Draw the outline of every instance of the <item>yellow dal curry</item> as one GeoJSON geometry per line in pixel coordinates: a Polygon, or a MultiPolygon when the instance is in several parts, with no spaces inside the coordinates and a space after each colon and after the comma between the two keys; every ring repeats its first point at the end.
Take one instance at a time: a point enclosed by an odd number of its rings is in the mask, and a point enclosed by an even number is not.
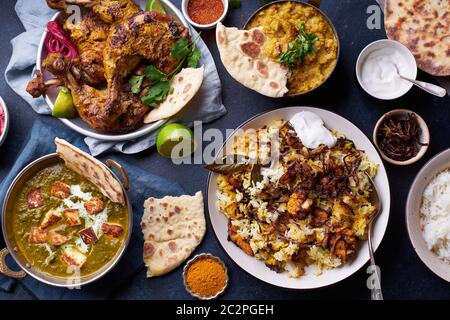
{"type": "Polygon", "coordinates": [[[287,84],[290,94],[301,93],[305,92],[317,87],[324,82],[333,70],[336,64],[338,43],[332,28],[325,17],[317,10],[310,6],[296,2],[288,2],[280,4],[276,3],[260,11],[248,24],[247,28],[262,26],[267,39],[263,49],[268,56],[273,59],[278,61],[281,53],[287,50],[288,44],[294,40],[298,33],[299,24],[304,21],[306,31],[319,37],[314,43],[317,51],[315,55],[307,55],[301,63],[291,70],[291,74],[287,84]]]}

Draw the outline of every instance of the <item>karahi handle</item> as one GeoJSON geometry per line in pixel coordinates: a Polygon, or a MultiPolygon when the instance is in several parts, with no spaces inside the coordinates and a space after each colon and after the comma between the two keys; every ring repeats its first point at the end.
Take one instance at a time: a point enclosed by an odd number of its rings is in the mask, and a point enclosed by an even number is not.
{"type": "Polygon", "coordinates": [[[124,189],[128,191],[130,188],[130,181],[128,176],[126,172],[123,167],[119,163],[114,160],[110,159],[109,159],[105,162],[107,166],[107,167],[111,169],[114,168],[119,171],[119,172],[121,175],[123,180],[122,184],[124,188],[124,189]]]}
{"type": "Polygon", "coordinates": [[[10,253],[8,249],[6,248],[5,248],[0,251],[0,273],[6,276],[11,278],[18,279],[25,278],[26,274],[23,270],[19,271],[14,271],[9,268],[6,263],[6,256],[10,253]]]}

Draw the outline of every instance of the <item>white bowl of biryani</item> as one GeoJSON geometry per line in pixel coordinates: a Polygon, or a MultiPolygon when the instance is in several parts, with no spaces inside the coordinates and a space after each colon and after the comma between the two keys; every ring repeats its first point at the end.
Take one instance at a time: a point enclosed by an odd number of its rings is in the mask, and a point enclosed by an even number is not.
{"type": "Polygon", "coordinates": [[[427,267],[437,275],[450,283],[450,148],[433,157],[429,162],[427,162],[417,175],[410,189],[406,206],[406,219],[409,236],[412,244],[418,256],[427,267]]]}
{"type": "MultiPolygon", "coordinates": [[[[210,218],[213,229],[219,242],[229,256],[244,270],[258,279],[276,286],[293,289],[309,289],[327,286],[340,281],[350,276],[364,266],[369,259],[367,241],[357,240],[353,256],[346,262],[340,263],[335,257],[331,257],[318,246],[311,246],[310,259],[320,258],[323,252],[324,259],[315,259],[323,266],[313,263],[302,269],[288,263],[296,261],[282,258],[279,252],[291,255],[289,249],[297,250],[289,244],[286,250],[272,246],[272,240],[264,240],[265,248],[269,248],[268,260],[258,254],[263,253],[258,246],[259,235],[263,236],[264,230],[263,226],[259,226],[258,235],[254,235],[253,231],[250,238],[246,235],[248,230],[239,227],[244,220],[261,221],[258,209],[258,220],[252,214],[232,217],[229,213],[223,211],[224,199],[229,197],[224,193],[223,184],[223,175],[212,171],[209,177],[208,194],[208,205],[210,218]],[[269,257],[274,257],[278,261],[287,262],[286,267],[279,268],[277,272],[269,268],[265,263],[272,263],[269,257]],[[240,241],[236,234],[250,240],[250,249],[240,241]]],[[[233,150],[233,140],[242,136],[243,131],[261,128],[270,128],[281,120],[288,121],[294,126],[293,119],[306,111],[322,120],[321,125],[312,130],[300,130],[304,133],[303,138],[312,144],[318,136],[325,145],[329,140],[329,135],[324,133],[323,125],[341,138],[343,134],[354,143],[354,147],[364,152],[364,162],[368,166],[358,167],[358,174],[361,178],[361,182],[367,178],[360,174],[360,167],[370,175],[375,174],[374,181],[380,193],[380,198],[382,202],[382,210],[375,223],[373,235],[373,245],[374,249],[378,248],[386,230],[389,217],[390,203],[390,195],[388,178],[381,159],[372,143],[355,125],[334,113],[322,109],[309,107],[286,107],[261,114],[249,119],[240,126],[236,130],[227,140],[224,148],[218,152],[220,158],[223,153],[228,154],[233,150]],[[310,136],[311,131],[315,131],[314,135],[310,136]]],[[[273,218],[278,221],[274,214],[285,205],[285,200],[273,203],[270,196],[268,208],[275,204],[273,214],[273,218]]],[[[299,217],[295,222],[302,224],[316,217],[314,209],[307,217],[299,217]]],[[[237,209],[241,210],[242,199],[248,194],[243,180],[243,196],[240,201],[236,192],[237,209]]],[[[265,173],[278,171],[267,168],[260,171],[264,182],[265,173]]],[[[312,209],[319,208],[320,204],[314,203],[312,209]]],[[[248,145],[241,141],[237,140],[238,145],[248,145]]],[[[314,119],[306,119],[312,126],[314,119]]],[[[290,155],[283,155],[281,163],[290,155]]],[[[231,177],[239,179],[240,173],[231,177]]],[[[273,221],[271,214],[266,217],[273,221]]],[[[295,121],[300,126],[303,121],[295,121]]],[[[313,228],[320,233],[321,228],[313,228]]],[[[370,203],[364,205],[371,209],[370,203]]],[[[306,227],[300,230],[310,231],[306,227]]],[[[363,229],[356,228],[363,234],[363,229]]],[[[253,169],[249,176],[253,177],[253,169]]],[[[259,181],[254,186],[258,188],[259,181]]],[[[282,221],[280,224],[289,225],[282,221]]],[[[291,214],[287,205],[287,212],[291,214]]],[[[251,228],[246,228],[252,230],[258,230],[251,228]]],[[[307,145],[304,140],[303,145],[307,145]]],[[[363,218],[361,214],[357,216],[363,218]]]]}

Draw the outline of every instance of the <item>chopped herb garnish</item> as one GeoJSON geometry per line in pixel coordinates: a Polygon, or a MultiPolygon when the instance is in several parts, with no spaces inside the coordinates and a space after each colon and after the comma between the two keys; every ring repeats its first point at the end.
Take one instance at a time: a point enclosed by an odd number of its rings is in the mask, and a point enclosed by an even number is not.
{"type": "Polygon", "coordinates": [[[194,46],[193,50],[192,51],[189,55],[187,59],[188,67],[192,68],[196,68],[200,59],[201,59],[201,53],[198,47],[194,46]]]}
{"type": "Polygon", "coordinates": [[[172,48],[171,52],[172,56],[179,60],[181,60],[188,56],[191,51],[190,46],[190,42],[186,39],[180,39],[175,42],[175,43],[172,48]]]}
{"type": "Polygon", "coordinates": [[[142,97],[142,101],[150,107],[155,108],[159,104],[165,100],[167,96],[172,90],[170,83],[168,80],[164,80],[156,83],[150,87],[146,96],[142,97]]]}
{"type": "Polygon", "coordinates": [[[313,43],[315,41],[319,39],[316,35],[309,33],[305,30],[305,23],[301,22],[298,33],[297,37],[294,41],[289,43],[287,50],[281,54],[279,58],[279,62],[289,67],[290,69],[294,67],[302,62],[306,55],[312,55],[316,53],[316,48],[313,43]]]}
{"type": "Polygon", "coordinates": [[[144,73],[147,78],[152,81],[159,81],[165,79],[167,80],[167,75],[159,70],[155,67],[152,65],[150,65],[145,68],[144,73]]]}
{"type": "Polygon", "coordinates": [[[196,47],[196,42],[200,36],[200,32],[193,41],[189,41],[185,39],[179,39],[174,45],[171,52],[172,56],[179,60],[180,60],[179,65],[175,69],[169,76],[171,76],[179,72],[187,59],[188,67],[196,68],[201,57],[201,53],[197,46],[196,47]]]}
{"type": "Polygon", "coordinates": [[[131,89],[132,93],[137,94],[141,91],[141,87],[144,77],[145,76],[133,75],[130,79],[129,81],[131,86],[131,89]]]}

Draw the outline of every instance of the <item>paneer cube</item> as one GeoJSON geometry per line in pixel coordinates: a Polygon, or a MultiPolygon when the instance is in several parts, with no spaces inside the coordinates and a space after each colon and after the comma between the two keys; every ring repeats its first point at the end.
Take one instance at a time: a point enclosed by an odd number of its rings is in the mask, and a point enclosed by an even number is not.
{"type": "Polygon", "coordinates": [[[44,202],[42,194],[40,190],[38,189],[32,189],[34,190],[30,190],[27,196],[28,207],[31,209],[42,207],[44,204],[44,202]]]}
{"type": "Polygon", "coordinates": [[[61,213],[53,209],[51,209],[46,213],[42,222],[41,223],[40,227],[43,229],[48,228],[48,227],[53,225],[62,219],[62,217],[61,213]]]}
{"type": "Polygon", "coordinates": [[[92,215],[95,215],[99,213],[105,209],[105,205],[103,201],[101,199],[94,197],[88,201],[84,204],[84,206],[88,213],[92,215]]]}
{"type": "Polygon", "coordinates": [[[30,231],[29,239],[29,243],[36,244],[46,243],[47,239],[48,231],[39,227],[32,227],[30,231]]]}
{"type": "Polygon", "coordinates": [[[60,181],[57,181],[53,183],[51,187],[51,195],[60,199],[64,199],[68,197],[70,194],[70,186],[60,181]]]}
{"type": "Polygon", "coordinates": [[[68,242],[69,238],[68,236],[62,235],[56,232],[52,231],[51,230],[49,234],[50,236],[50,243],[54,246],[59,246],[64,244],[68,242]]]}
{"type": "Polygon", "coordinates": [[[123,231],[123,227],[121,225],[104,223],[103,224],[101,229],[103,233],[112,237],[116,237],[114,238],[120,237],[123,231]]]}
{"type": "Polygon", "coordinates": [[[97,236],[93,228],[91,227],[89,227],[84,229],[79,232],[81,238],[86,245],[88,245],[95,244],[98,240],[97,236]]]}
{"type": "Polygon", "coordinates": [[[72,248],[66,248],[63,252],[62,257],[61,255],[61,260],[67,264],[67,265],[77,269],[80,269],[86,261],[87,257],[83,254],[77,250],[72,248]]]}
{"type": "Polygon", "coordinates": [[[79,211],[76,209],[66,209],[64,212],[64,217],[66,220],[66,221],[69,226],[76,226],[81,224],[81,220],[80,218],[79,211]]]}

